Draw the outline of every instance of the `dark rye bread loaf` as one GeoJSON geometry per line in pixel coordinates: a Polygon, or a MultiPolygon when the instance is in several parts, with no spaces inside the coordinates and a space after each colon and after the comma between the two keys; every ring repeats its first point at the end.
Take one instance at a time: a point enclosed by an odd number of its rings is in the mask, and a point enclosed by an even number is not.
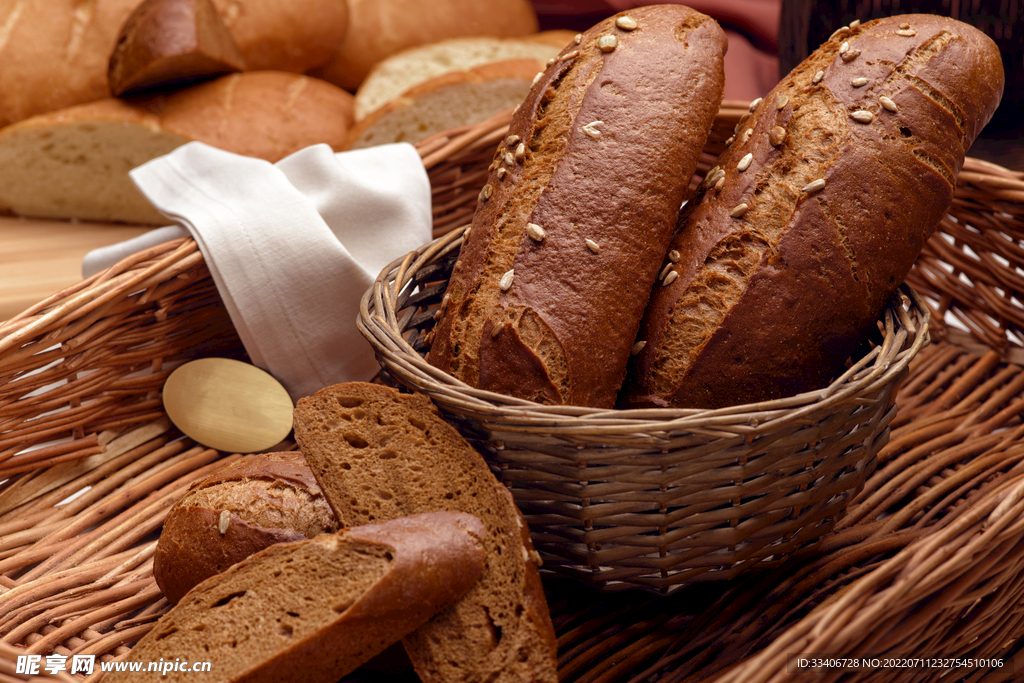
{"type": "Polygon", "coordinates": [[[281,452],[246,456],[193,484],[182,498],[168,513],[155,551],[153,571],[156,582],[171,604],[176,604],[192,587],[258,551],[277,543],[299,540],[338,530],[338,522],[300,452],[281,452]]]}
{"type": "Polygon", "coordinates": [[[341,523],[351,525],[381,521],[415,513],[442,510],[465,512],[479,517],[487,529],[484,545],[487,561],[479,581],[458,601],[402,641],[419,677],[426,683],[515,682],[556,683],[556,641],[538,572],[539,557],[531,544],[526,526],[508,491],[492,475],[481,456],[442,418],[428,398],[370,384],[350,383],[331,386],[297,402],[294,421],[296,439],[341,523]]]}
{"type": "Polygon", "coordinates": [[[708,17],[678,4],[632,9],[601,22],[566,47],[539,78],[513,118],[507,138],[499,146],[467,239],[451,278],[427,360],[471,386],[545,403],[611,407],[621,383],[639,322],[672,233],[679,208],[722,97],[726,39],[720,27],[708,17]]]}
{"type": "Polygon", "coordinates": [[[486,530],[472,515],[435,512],[272,546],[199,585],[163,617],[126,657],[127,662],[144,662],[143,672],[106,673],[104,682],[148,680],[217,683],[302,681],[306,683],[334,683],[445,607],[474,584],[484,568],[481,540],[486,530]],[[144,672],[148,663],[211,662],[210,671],[198,675],[190,671],[144,672]]]}
{"type": "Polygon", "coordinates": [[[949,206],[965,152],[995,110],[1003,87],[1003,74],[997,46],[979,30],[951,19],[925,15],[908,15],[883,19],[841,30],[785,78],[738,127],[736,137],[682,213],[661,281],[655,287],[638,338],[644,348],[632,361],[623,404],[711,408],[777,398],[823,387],[843,370],[845,361],[868,333],[949,206]]]}

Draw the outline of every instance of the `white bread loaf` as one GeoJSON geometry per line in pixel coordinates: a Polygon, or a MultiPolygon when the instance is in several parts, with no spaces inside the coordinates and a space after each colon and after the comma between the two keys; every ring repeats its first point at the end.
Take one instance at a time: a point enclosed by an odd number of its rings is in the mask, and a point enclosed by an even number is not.
{"type": "Polygon", "coordinates": [[[544,62],[532,59],[518,59],[485,64],[467,70],[443,74],[419,84],[358,121],[350,133],[349,148],[355,149],[398,142],[416,143],[434,133],[456,127],[477,123],[497,113],[518,105],[527,95],[534,79],[544,67],[544,62]]]}
{"type": "Polygon", "coordinates": [[[349,23],[344,39],[338,42],[338,50],[333,58],[313,74],[352,91],[356,90],[375,64],[402,50],[450,38],[476,36],[510,37],[527,35],[537,32],[537,19],[529,0],[435,0],[429,3],[418,0],[349,0],[349,23]]]}
{"type": "Polygon", "coordinates": [[[376,65],[357,90],[355,102],[355,117],[359,120],[417,85],[430,79],[451,72],[464,71],[483,64],[515,59],[532,59],[545,63],[573,39],[574,33],[570,31],[556,30],[519,38],[501,38],[483,37],[450,39],[413,48],[395,54],[376,65]]]}
{"type": "Polygon", "coordinates": [[[127,171],[194,139],[231,152],[276,161],[310,144],[325,143],[336,149],[342,149],[352,121],[352,95],[330,84],[302,75],[269,71],[234,74],[169,94],[124,100],[110,98],[37,116],[0,130],[0,211],[35,217],[163,224],[167,222],[133,186],[127,171]]]}
{"type": "MultiPolygon", "coordinates": [[[[0,5],[0,127],[40,114],[108,97],[107,68],[121,27],[142,0],[4,0],[0,5]]],[[[346,3],[335,0],[212,0],[240,49],[249,68],[304,72],[330,58],[346,31],[348,13],[346,3]]]]}

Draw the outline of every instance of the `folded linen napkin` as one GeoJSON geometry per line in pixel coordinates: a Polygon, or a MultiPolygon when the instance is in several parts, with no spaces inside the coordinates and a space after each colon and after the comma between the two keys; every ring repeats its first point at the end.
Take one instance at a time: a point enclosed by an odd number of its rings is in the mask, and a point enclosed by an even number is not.
{"type": "MultiPolygon", "coordinates": [[[[233,323],[253,363],[280,380],[295,401],[335,382],[372,379],[378,368],[371,349],[355,325],[361,297],[388,263],[431,240],[431,189],[418,152],[409,144],[395,144],[335,154],[327,145],[310,146],[274,164],[226,152],[195,141],[133,170],[130,177],[160,212],[185,227],[198,244],[233,323]]],[[[88,254],[82,267],[87,276],[136,251],[185,234],[178,227],[158,229],[134,240],[88,254]]]]}

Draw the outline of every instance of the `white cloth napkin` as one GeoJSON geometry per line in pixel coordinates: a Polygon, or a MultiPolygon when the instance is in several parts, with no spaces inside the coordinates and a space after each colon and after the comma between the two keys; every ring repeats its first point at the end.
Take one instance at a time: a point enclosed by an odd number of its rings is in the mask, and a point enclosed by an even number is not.
{"type": "MultiPolygon", "coordinates": [[[[253,363],[279,379],[295,400],[336,382],[371,379],[379,368],[370,347],[355,326],[360,300],[386,264],[431,240],[431,187],[418,153],[410,144],[395,144],[335,154],[327,145],[310,146],[274,164],[225,152],[195,141],[133,170],[130,177],[160,212],[185,227],[198,244],[232,320],[253,363]]],[[[83,265],[86,276],[135,251],[185,234],[173,225],[88,255],[83,265]]]]}

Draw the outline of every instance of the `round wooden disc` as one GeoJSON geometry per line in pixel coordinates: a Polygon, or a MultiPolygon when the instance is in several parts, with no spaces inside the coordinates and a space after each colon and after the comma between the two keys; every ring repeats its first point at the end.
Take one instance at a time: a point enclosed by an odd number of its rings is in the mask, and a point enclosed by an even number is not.
{"type": "Polygon", "coordinates": [[[174,370],[163,386],[163,404],[169,418],[184,433],[199,443],[211,448],[232,453],[250,453],[268,449],[283,440],[292,429],[293,404],[284,387],[268,373],[252,365],[231,359],[207,358],[189,362],[174,370]]]}

